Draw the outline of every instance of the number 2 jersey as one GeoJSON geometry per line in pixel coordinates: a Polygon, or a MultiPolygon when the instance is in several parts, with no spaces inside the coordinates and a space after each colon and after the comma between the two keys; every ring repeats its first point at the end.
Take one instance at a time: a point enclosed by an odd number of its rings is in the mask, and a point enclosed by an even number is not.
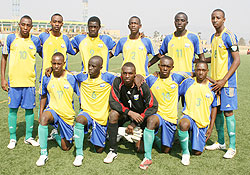
{"type": "Polygon", "coordinates": [[[36,71],[35,60],[35,56],[36,52],[41,52],[41,46],[39,38],[36,37],[30,34],[28,38],[22,38],[17,34],[11,34],[9,35],[8,35],[4,46],[2,49],[2,54],[10,55],[9,56],[9,69],[8,73],[9,79],[9,86],[12,87],[35,87],[36,71]]]}
{"type": "Polygon", "coordinates": [[[111,109],[112,109],[122,114],[122,113],[128,115],[128,113],[131,109],[131,111],[139,113],[143,118],[154,114],[157,112],[158,104],[158,103],[147,84],[143,83],[138,92],[138,89],[136,85],[132,88],[125,86],[124,82],[121,77],[117,77],[114,81],[112,87],[109,99],[111,109]]]}
{"type": "Polygon", "coordinates": [[[212,91],[211,92],[212,87],[211,86],[212,84],[207,80],[206,84],[201,84],[196,82],[196,79],[189,78],[185,80],[184,80],[180,86],[179,87],[179,93],[180,95],[184,95],[185,99],[184,103],[183,114],[187,115],[193,119],[196,123],[198,127],[199,128],[203,128],[207,127],[210,123],[211,108],[219,105],[219,103],[217,100],[216,94],[212,91]]]}

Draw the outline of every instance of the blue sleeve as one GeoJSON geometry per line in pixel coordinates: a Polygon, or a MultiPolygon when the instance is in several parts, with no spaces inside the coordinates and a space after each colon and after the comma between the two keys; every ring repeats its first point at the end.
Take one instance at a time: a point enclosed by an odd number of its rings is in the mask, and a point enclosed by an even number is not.
{"type": "Polygon", "coordinates": [[[4,45],[2,49],[2,54],[8,55],[10,52],[10,48],[11,44],[14,40],[16,38],[15,34],[12,34],[8,35],[4,45]]]}
{"type": "Polygon", "coordinates": [[[213,92],[212,91],[214,98],[214,99],[211,105],[213,107],[211,108],[216,107],[218,106],[218,104],[217,95],[213,92]]]}
{"type": "Polygon", "coordinates": [[[78,96],[80,95],[79,88],[77,81],[75,77],[76,76],[71,75],[73,74],[68,74],[67,77],[67,79],[74,91],[78,96]]]}
{"type": "Polygon", "coordinates": [[[38,53],[41,52],[42,52],[42,48],[40,40],[38,37],[31,35],[31,39],[36,47],[36,49],[38,53]]]}
{"type": "Polygon", "coordinates": [[[43,76],[42,86],[42,90],[41,95],[44,95],[48,93],[47,88],[47,86],[51,78],[52,77],[43,76]]]}
{"type": "Polygon", "coordinates": [[[71,43],[69,39],[66,35],[63,35],[63,38],[65,43],[67,47],[67,53],[72,54],[70,55],[75,55],[76,54],[71,43]]]}
{"type": "Polygon", "coordinates": [[[174,81],[179,85],[181,84],[181,82],[187,78],[190,78],[191,77],[191,73],[189,72],[177,72],[179,73],[174,73],[171,75],[174,81]]]}
{"type": "Polygon", "coordinates": [[[108,83],[112,86],[114,79],[118,76],[116,76],[113,74],[106,72],[104,73],[102,73],[101,77],[102,75],[102,80],[108,83]]]}
{"type": "Polygon", "coordinates": [[[191,33],[189,33],[187,37],[189,38],[189,39],[193,44],[194,48],[194,52],[195,54],[199,54],[203,53],[203,51],[200,41],[199,37],[195,34],[191,33]]]}
{"type": "Polygon", "coordinates": [[[234,45],[238,45],[238,41],[236,35],[233,33],[229,31],[227,33],[223,33],[222,39],[227,49],[234,45]]]}
{"type": "Polygon", "coordinates": [[[40,42],[41,40],[41,44],[42,46],[49,37],[51,35],[48,33],[43,32],[43,34],[42,32],[39,36],[40,42]]]}
{"type": "Polygon", "coordinates": [[[79,46],[81,42],[85,37],[86,39],[86,35],[79,35],[75,36],[71,42],[73,47],[74,48],[78,50],[79,50],[79,46]]]}
{"type": "Polygon", "coordinates": [[[210,41],[210,45],[211,44],[215,34],[214,33],[211,37],[210,41]]]}
{"type": "Polygon", "coordinates": [[[171,36],[173,35],[167,35],[164,40],[159,50],[159,53],[162,55],[166,54],[167,52],[168,54],[168,44],[172,37],[171,36]]]}
{"type": "Polygon", "coordinates": [[[159,78],[152,75],[149,75],[146,79],[146,83],[148,84],[149,88],[151,88],[155,82],[155,81],[159,78]]]}
{"type": "Polygon", "coordinates": [[[150,54],[155,55],[153,47],[151,42],[149,38],[143,38],[141,39],[147,50],[147,54],[150,54]]]}
{"type": "Polygon", "coordinates": [[[123,46],[125,43],[127,39],[128,38],[123,37],[125,38],[121,38],[118,42],[116,46],[116,47],[114,55],[117,56],[121,53],[123,52],[123,46]]]}
{"type": "Polygon", "coordinates": [[[79,83],[83,82],[84,81],[88,78],[88,74],[86,73],[80,72],[82,73],[77,73],[79,74],[75,75],[74,76],[79,83]]]}
{"type": "Polygon", "coordinates": [[[110,36],[106,35],[100,35],[100,39],[104,42],[108,49],[108,50],[112,50],[113,48],[116,44],[115,40],[114,42],[113,40],[110,36]]]}
{"type": "Polygon", "coordinates": [[[189,78],[185,80],[180,84],[179,89],[179,95],[185,95],[186,92],[189,87],[193,84],[194,80],[190,78],[189,78]]]}

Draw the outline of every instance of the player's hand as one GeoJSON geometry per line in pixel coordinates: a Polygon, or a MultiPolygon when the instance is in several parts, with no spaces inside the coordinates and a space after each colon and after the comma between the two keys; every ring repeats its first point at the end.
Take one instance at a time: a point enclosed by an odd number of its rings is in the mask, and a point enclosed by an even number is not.
{"type": "Polygon", "coordinates": [[[222,79],[223,80],[218,80],[213,84],[211,85],[212,89],[211,90],[217,93],[217,92],[221,90],[221,88],[223,88],[226,83],[226,80],[222,79]]]}
{"type": "Polygon", "coordinates": [[[139,90],[142,85],[144,81],[145,83],[145,78],[141,75],[140,74],[136,74],[134,81],[136,86],[137,86],[139,92],[139,90]]]}
{"type": "Polygon", "coordinates": [[[46,30],[45,28],[45,33],[50,33],[48,32],[52,31],[52,28],[47,28],[46,30]]]}
{"type": "Polygon", "coordinates": [[[212,131],[213,128],[209,128],[206,133],[206,135],[205,133],[206,138],[205,142],[208,142],[206,141],[210,138],[212,131]]]}
{"type": "Polygon", "coordinates": [[[128,114],[132,119],[138,123],[142,123],[143,121],[143,117],[139,114],[130,110],[128,114]]]}
{"type": "Polygon", "coordinates": [[[133,131],[133,135],[131,139],[136,143],[141,140],[142,136],[143,136],[143,132],[141,128],[139,127],[135,127],[133,131]]]}
{"type": "Polygon", "coordinates": [[[9,86],[8,88],[8,83],[4,78],[1,82],[2,89],[7,92],[8,92],[9,86]]]}
{"type": "Polygon", "coordinates": [[[160,73],[159,71],[155,71],[153,74],[153,76],[157,77],[161,74],[160,73]]]}
{"type": "Polygon", "coordinates": [[[48,77],[50,77],[52,71],[52,67],[50,67],[45,70],[45,75],[48,77]]]}

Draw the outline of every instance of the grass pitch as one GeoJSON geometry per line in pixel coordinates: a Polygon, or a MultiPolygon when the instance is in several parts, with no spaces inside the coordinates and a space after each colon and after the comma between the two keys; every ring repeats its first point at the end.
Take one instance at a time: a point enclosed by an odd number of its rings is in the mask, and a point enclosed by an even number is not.
{"type": "MultiPolygon", "coordinates": [[[[74,147],[68,152],[62,151],[55,141],[48,141],[49,160],[44,167],[36,167],[35,163],[39,157],[40,147],[34,147],[24,144],[25,128],[24,110],[19,108],[17,124],[17,147],[13,150],[9,150],[7,147],[9,140],[9,136],[7,118],[8,113],[7,98],[7,93],[2,90],[0,93],[0,139],[0,175],[15,174],[123,174],[211,174],[250,174],[249,131],[248,119],[250,111],[249,107],[250,93],[249,89],[250,85],[248,70],[250,63],[250,56],[241,55],[241,64],[238,70],[238,100],[239,108],[235,113],[237,125],[236,132],[236,141],[237,155],[231,160],[226,160],[222,158],[225,152],[224,150],[210,151],[206,151],[200,156],[191,156],[191,162],[190,166],[184,166],[180,163],[181,157],[181,149],[178,139],[176,138],[173,148],[170,154],[159,153],[155,147],[152,152],[152,156],[153,164],[145,171],[139,169],[138,167],[143,158],[143,154],[135,153],[133,145],[125,141],[119,142],[118,157],[112,164],[104,164],[103,161],[108,152],[107,148],[104,153],[99,154],[95,153],[92,145],[87,140],[87,135],[85,135],[84,146],[84,158],[82,167],[73,167],[73,163],[75,156],[75,151],[74,147]]],[[[76,56],[69,56],[69,70],[81,71],[80,54],[76,56]]],[[[110,71],[116,72],[120,72],[120,66],[122,61],[121,56],[110,59],[110,71]]],[[[35,119],[33,136],[37,138],[38,121],[37,112],[38,107],[35,107],[35,119]]],[[[211,144],[217,139],[215,128],[208,143],[211,144]]],[[[41,66],[41,58],[37,57],[37,69],[39,74],[41,66]]],[[[156,64],[150,70],[151,73],[158,69],[156,64]]],[[[76,112],[79,108],[77,97],[75,103],[76,112]]],[[[228,147],[228,137],[225,131],[226,143],[228,147]]],[[[39,105],[37,94],[37,106],[39,105]]],[[[38,81],[37,88],[38,90],[38,81]]]]}

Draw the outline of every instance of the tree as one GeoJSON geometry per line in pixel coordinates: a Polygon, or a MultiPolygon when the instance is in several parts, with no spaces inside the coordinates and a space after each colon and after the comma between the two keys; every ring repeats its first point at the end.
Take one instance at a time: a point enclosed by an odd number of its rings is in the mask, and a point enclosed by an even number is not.
{"type": "Polygon", "coordinates": [[[239,39],[239,45],[244,46],[246,45],[245,39],[242,37],[239,39]]]}

